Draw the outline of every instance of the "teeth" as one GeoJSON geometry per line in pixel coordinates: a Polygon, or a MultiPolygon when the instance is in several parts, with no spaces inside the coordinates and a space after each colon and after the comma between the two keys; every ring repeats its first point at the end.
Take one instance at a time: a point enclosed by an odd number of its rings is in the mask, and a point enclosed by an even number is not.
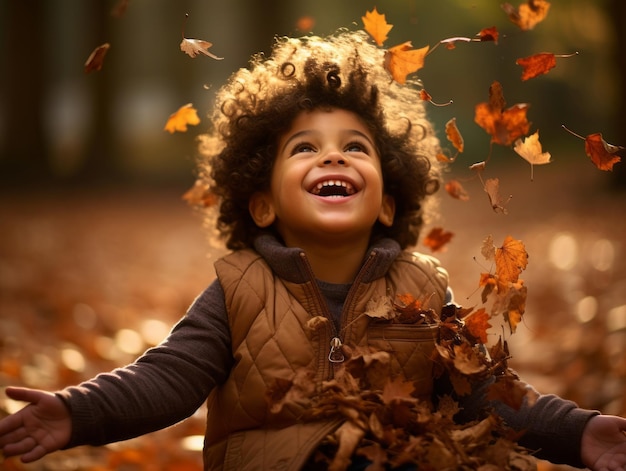
{"type": "Polygon", "coordinates": [[[335,186],[345,188],[345,195],[351,195],[356,192],[353,186],[349,183],[344,181],[338,180],[327,180],[318,183],[313,191],[314,194],[319,195],[322,189],[326,187],[331,187],[335,186]]]}

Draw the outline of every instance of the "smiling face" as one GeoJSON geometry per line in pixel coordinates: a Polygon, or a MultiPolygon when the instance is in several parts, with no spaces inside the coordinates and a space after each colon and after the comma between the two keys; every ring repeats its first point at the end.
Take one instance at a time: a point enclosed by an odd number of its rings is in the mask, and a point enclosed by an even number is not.
{"type": "Polygon", "coordinates": [[[382,172],[379,158],[372,135],[356,114],[342,109],[323,110],[318,109],[311,111],[304,111],[295,118],[290,129],[279,139],[269,191],[256,193],[250,200],[250,213],[258,226],[267,227],[274,224],[287,246],[307,248],[311,244],[342,242],[367,243],[373,226],[378,221],[387,226],[392,225],[395,205],[392,198],[384,194],[382,172]]]}

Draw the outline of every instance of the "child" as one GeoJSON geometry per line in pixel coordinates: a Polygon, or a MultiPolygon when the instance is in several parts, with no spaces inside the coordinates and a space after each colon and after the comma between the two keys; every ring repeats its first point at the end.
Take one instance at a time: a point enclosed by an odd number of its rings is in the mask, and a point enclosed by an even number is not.
{"type": "MultiPolygon", "coordinates": [[[[279,39],[270,58],[256,57],[250,69],[239,70],[218,93],[213,132],[203,140],[201,176],[218,200],[216,227],[232,253],[216,262],[217,279],[202,293],[163,343],[149,350],[134,363],[55,393],[21,388],[6,388],[8,396],[31,404],[0,422],[0,446],[5,456],[20,455],[25,462],[35,461],[50,452],[83,444],[100,445],[141,435],[171,425],[189,416],[209,398],[204,454],[205,470],[305,469],[313,465],[314,452],[340,424],[338,420],[301,421],[302,411],[295,402],[277,412],[270,410],[265,396],[276,379],[291,380],[300,369],[313,369],[312,384],[318,386],[340,368],[351,348],[366,347],[389,350],[397,373],[416,383],[416,395],[426,401],[437,395],[429,352],[433,346],[430,330],[409,325],[380,332],[363,313],[370,300],[403,293],[426,298],[436,313],[452,301],[446,271],[432,258],[402,250],[415,245],[427,211],[428,197],[438,189],[437,143],[416,88],[393,82],[383,67],[383,51],[370,43],[363,32],[342,32],[329,38],[279,39]],[[327,319],[313,330],[308,322],[313,318],[327,319]]],[[[586,410],[556,396],[545,395],[517,411],[503,404],[492,405],[510,426],[526,432],[520,441],[546,459],[599,470],[626,470],[626,419],[586,410]]]]}

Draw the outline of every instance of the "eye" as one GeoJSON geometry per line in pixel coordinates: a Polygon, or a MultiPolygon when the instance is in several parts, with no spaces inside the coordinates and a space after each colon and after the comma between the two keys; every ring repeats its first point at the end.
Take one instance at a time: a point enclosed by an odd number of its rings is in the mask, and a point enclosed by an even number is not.
{"type": "Polygon", "coordinates": [[[357,152],[368,153],[368,148],[366,145],[359,142],[351,142],[345,147],[345,151],[348,152],[357,152]]]}
{"type": "Polygon", "coordinates": [[[297,144],[292,148],[291,155],[294,155],[300,153],[304,153],[315,152],[316,150],[313,145],[310,144],[306,142],[302,142],[297,144]]]}

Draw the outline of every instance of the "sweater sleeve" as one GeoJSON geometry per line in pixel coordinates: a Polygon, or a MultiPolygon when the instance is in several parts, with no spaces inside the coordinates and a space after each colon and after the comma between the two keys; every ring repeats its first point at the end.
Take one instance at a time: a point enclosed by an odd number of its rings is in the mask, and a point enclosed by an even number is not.
{"type": "Polygon", "coordinates": [[[555,464],[565,464],[579,468],[584,468],[581,458],[581,444],[583,431],[588,421],[600,412],[580,408],[573,402],[552,394],[539,394],[531,385],[525,385],[532,392],[537,394],[537,400],[530,405],[526,399],[519,410],[513,408],[499,401],[487,401],[487,388],[492,384],[494,377],[488,381],[474,385],[472,393],[468,396],[463,397],[460,401],[463,410],[460,419],[464,421],[473,419],[480,415],[482,411],[490,409],[502,417],[507,425],[517,431],[524,432],[518,443],[533,452],[534,456],[551,462],[555,464]]]}
{"type": "Polygon", "coordinates": [[[132,364],[97,376],[76,386],[70,387],[56,393],[70,409],[72,421],[72,436],[66,448],[82,445],[100,445],[131,438],[164,428],[188,417],[198,409],[215,385],[222,383],[226,378],[232,364],[229,330],[223,292],[219,282],[214,281],[194,302],[186,314],[174,327],[167,338],[159,345],[148,350],[132,364]]]}

